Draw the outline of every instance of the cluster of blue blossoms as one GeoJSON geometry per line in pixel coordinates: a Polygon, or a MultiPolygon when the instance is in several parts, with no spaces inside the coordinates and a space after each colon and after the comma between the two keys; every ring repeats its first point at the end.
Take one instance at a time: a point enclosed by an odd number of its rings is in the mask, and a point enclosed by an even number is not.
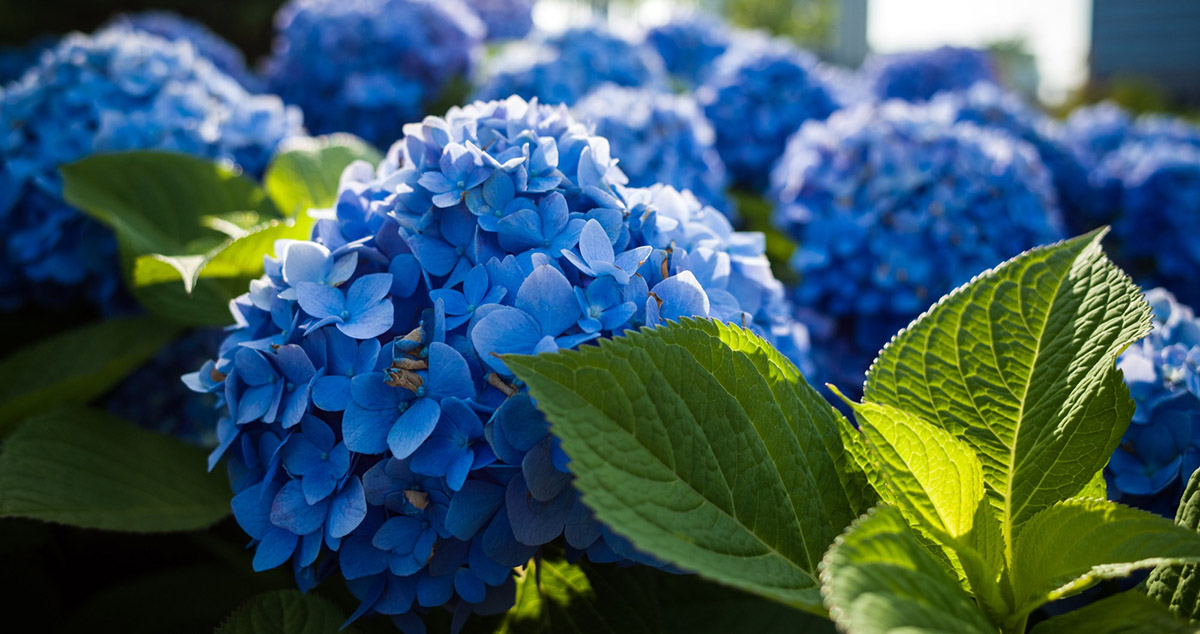
{"type": "Polygon", "coordinates": [[[485,27],[474,12],[459,0],[291,0],[276,16],[276,38],[265,71],[269,87],[287,102],[302,107],[309,129],[315,134],[350,131],[382,147],[400,135],[405,122],[417,119],[456,81],[466,81],[481,57],[485,27]]]}
{"type": "Polygon", "coordinates": [[[787,138],[807,120],[823,120],[838,108],[831,90],[818,72],[816,58],[784,41],[747,36],[737,38],[726,53],[719,57],[708,80],[696,91],[696,97],[716,132],[716,147],[734,182],[759,190],[766,189],[771,167],[783,152],[787,138]]]}
{"type": "Polygon", "coordinates": [[[865,63],[863,71],[874,95],[880,100],[895,99],[917,102],[924,101],[943,91],[964,90],[981,81],[995,82],[997,78],[987,53],[977,49],[943,46],[935,49],[913,52],[898,53],[873,57],[865,63]]]}
{"type": "Polygon", "coordinates": [[[691,191],[701,202],[732,214],[732,207],[726,196],[727,178],[724,166],[715,148],[715,132],[691,96],[666,93],[655,89],[621,87],[607,84],[590,93],[574,107],[576,117],[594,126],[596,134],[608,140],[613,154],[617,159],[631,186],[644,187],[659,183],[691,191]]]}
{"type": "Polygon", "coordinates": [[[1173,515],[1187,479],[1200,465],[1200,322],[1190,308],[1177,302],[1170,293],[1162,289],[1153,289],[1145,295],[1153,308],[1154,330],[1150,336],[1134,344],[1122,354],[1118,363],[1137,406],[1133,419],[1105,471],[1109,498],[1160,513],[1169,517],[1173,515]]]}
{"type": "Polygon", "coordinates": [[[195,368],[216,354],[224,335],[220,329],[205,329],[189,333],[161,348],[151,360],[128,376],[104,400],[103,405],[109,411],[144,428],[181,439],[197,447],[210,448],[216,446],[216,425],[218,418],[215,408],[215,395],[194,393],[176,378],[182,373],[195,368]]]}
{"type": "Polygon", "coordinates": [[[233,162],[249,173],[261,173],[279,141],[302,132],[300,111],[285,107],[276,96],[252,95],[197,54],[188,42],[171,42],[143,32],[113,26],[93,36],[70,35],[41,57],[39,64],[0,91],[0,220],[7,230],[0,246],[0,307],[13,310],[30,300],[49,305],[68,304],[83,297],[103,308],[113,302],[119,282],[114,239],[106,230],[61,200],[60,166],[98,152],[138,149],[162,149],[233,162]]]}
{"type": "Polygon", "coordinates": [[[605,141],[574,120],[564,106],[551,107],[513,97],[503,102],[476,103],[409,126],[377,170],[361,162],[346,168],[336,208],[318,222],[312,242],[279,242],[262,278],[232,305],[238,325],[221,346],[220,357],[184,379],[194,390],[216,393],[224,407],[212,463],[225,456],[234,487],[234,515],[256,544],[254,567],[261,570],[290,562],[303,587],[336,573],[363,602],[355,617],[372,612],[398,616],[400,626],[418,628],[417,611],[453,603],[458,617],[505,608],[512,600],[511,568],[524,564],[542,545],[562,537],[568,552],[600,562],[650,561],[595,521],[572,487],[566,456],[500,355],[548,352],[693,314],[747,324],[805,366],[806,333],[790,320],[781,285],[771,275],[761,235],[735,232],[722,214],[671,188],[628,189],[605,141]]]}
{"type": "Polygon", "coordinates": [[[573,105],[587,93],[605,83],[635,87],[665,87],[667,82],[662,59],[647,45],[630,41],[616,34],[601,24],[589,24],[568,29],[560,34],[542,37],[533,42],[510,47],[487,65],[487,75],[475,97],[482,100],[504,99],[511,95],[538,100],[543,103],[573,105]]]}
{"type": "Polygon", "coordinates": [[[112,21],[112,25],[145,32],[170,41],[182,40],[191,43],[198,55],[208,60],[219,70],[236,80],[248,90],[257,91],[261,86],[261,80],[254,76],[247,68],[245,58],[239,49],[201,23],[167,11],[147,11],[138,13],[122,14],[112,21]]]}
{"type": "Polygon", "coordinates": [[[469,0],[469,4],[485,25],[486,31],[485,41],[494,42],[521,38],[527,35],[533,28],[533,8],[536,0],[469,0]]]}
{"type": "Polygon", "coordinates": [[[704,13],[692,12],[685,15],[678,15],[668,22],[650,29],[646,35],[646,40],[661,56],[669,73],[677,80],[689,87],[699,85],[707,76],[715,60],[727,50],[733,36],[728,26],[723,21],[704,13]]]}
{"type": "Polygon", "coordinates": [[[41,36],[23,45],[9,46],[0,46],[0,86],[11,81],[18,79],[31,67],[36,65],[42,53],[52,47],[59,40],[51,36],[41,36]]]}
{"type": "Polygon", "coordinates": [[[1032,146],[1000,131],[965,123],[950,123],[934,108],[894,100],[840,111],[824,122],[807,123],[790,141],[786,152],[772,174],[773,221],[801,245],[791,263],[801,277],[794,296],[802,318],[812,328],[818,367],[842,386],[859,385],[873,355],[892,335],[942,295],[987,268],[1032,247],[1060,238],[1060,220],[1048,174],[1032,146]]]}

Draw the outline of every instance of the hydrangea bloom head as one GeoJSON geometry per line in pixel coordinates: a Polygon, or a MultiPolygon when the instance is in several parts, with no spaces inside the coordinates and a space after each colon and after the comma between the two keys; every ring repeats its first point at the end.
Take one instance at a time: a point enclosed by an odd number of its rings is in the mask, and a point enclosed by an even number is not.
{"type": "Polygon", "coordinates": [[[42,53],[53,46],[59,40],[55,36],[40,36],[25,44],[21,45],[0,46],[0,88],[4,84],[19,79],[29,68],[36,65],[42,53]]]}
{"type": "Polygon", "coordinates": [[[789,142],[788,149],[772,174],[775,222],[801,245],[792,262],[802,279],[795,291],[796,305],[818,319],[813,338],[831,357],[827,367],[844,369],[843,384],[857,384],[874,354],[895,332],[941,296],[978,273],[1028,248],[1060,238],[1060,220],[1048,174],[1032,146],[1007,134],[968,123],[950,123],[933,108],[891,101],[839,111],[824,122],[807,123],[789,142]]]}
{"type": "Polygon", "coordinates": [[[766,188],[771,167],[783,151],[788,137],[806,121],[824,119],[838,107],[830,89],[819,75],[815,58],[784,41],[746,36],[736,40],[718,60],[710,77],[696,92],[697,99],[716,132],[717,148],[734,181],[758,189],[766,188]]]}
{"type": "Polygon", "coordinates": [[[1092,180],[1101,196],[1112,202],[1116,210],[1112,223],[1115,244],[1114,257],[1139,283],[1163,286],[1177,295],[1181,301],[1191,304],[1200,303],[1200,289],[1195,281],[1200,277],[1200,146],[1182,142],[1159,141],[1155,142],[1127,142],[1104,159],[1092,174],[1092,180]]]}
{"type": "Polygon", "coordinates": [[[543,103],[572,105],[593,89],[605,83],[627,86],[663,87],[666,83],[666,75],[662,60],[653,49],[644,44],[633,42],[616,34],[603,25],[596,23],[571,28],[559,34],[541,37],[533,41],[512,46],[487,64],[487,76],[477,95],[482,100],[504,99],[513,94],[526,99],[536,98],[543,103]]]}
{"type": "Polygon", "coordinates": [[[708,14],[699,12],[692,12],[687,14],[674,16],[669,22],[650,29],[646,35],[647,42],[657,50],[670,74],[687,85],[692,86],[700,84],[707,75],[713,63],[729,46],[731,35],[729,27],[719,19],[708,14]]]}
{"type": "Polygon", "coordinates": [[[997,77],[986,52],[978,49],[944,46],[931,50],[891,54],[872,57],[863,67],[875,95],[878,99],[897,99],[916,102],[928,100],[939,92],[965,89],[980,81],[996,81],[997,77]]]}
{"type": "Polygon", "coordinates": [[[526,36],[533,29],[533,8],[536,0],[468,0],[469,5],[481,19],[486,29],[486,40],[490,42],[518,39],[526,36]]]}
{"type": "Polygon", "coordinates": [[[1102,102],[1097,104],[1074,109],[1065,121],[1063,129],[1066,142],[1084,165],[1093,168],[1126,143],[1146,143],[1169,142],[1200,146],[1200,128],[1175,117],[1151,114],[1135,117],[1112,102],[1102,102]]]}
{"type": "Polygon", "coordinates": [[[36,67],[0,91],[0,218],[7,231],[0,249],[0,304],[12,308],[31,298],[65,304],[83,295],[103,306],[113,297],[119,278],[112,235],[61,201],[60,166],[96,152],[142,149],[172,150],[208,158],[232,161],[249,173],[261,173],[278,142],[302,131],[300,113],[273,96],[248,94],[239,84],[197,55],[189,42],[172,42],[141,32],[112,27],[92,36],[70,35],[45,54],[36,67]]]}
{"type": "Polygon", "coordinates": [[[239,49],[201,23],[172,12],[151,10],[142,12],[119,15],[111,22],[112,26],[143,31],[170,41],[181,40],[191,43],[197,54],[209,60],[215,67],[251,90],[261,88],[261,82],[247,68],[244,56],[239,49]]]}
{"type": "Polygon", "coordinates": [[[482,54],[483,23],[461,0],[291,0],[276,14],[276,39],[265,69],[269,86],[289,103],[302,107],[308,126],[314,133],[351,132],[383,147],[399,136],[404,122],[419,118],[454,80],[469,77],[482,54]]]}
{"type": "Polygon", "coordinates": [[[588,95],[575,106],[575,114],[582,120],[594,125],[595,133],[609,141],[612,152],[632,186],[643,187],[659,183],[689,190],[705,203],[726,211],[731,207],[725,195],[727,183],[725,168],[714,146],[715,135],[711,125],[690,96],[670,94],[655,89],[627,88],[606,84],[588,95]]]}
{"type": "Polygon", "coordinates": [[[1130,425],[1105,470],[1109,498],[1169,516],[1173,515],[1187,479],[1200,465],[1200,322],[1189,307],[1179,303],[1165,289],[1153,289],[1146,296],[1154,311],[1154,329],[1151,335],[1134,344],[1123,353],[1118,363],[1137,407],[1130,425]]]}
{"type": "Polygon", "coordinates": [[[705,315],[747,324],[803,362],[804,331],[789,320],[781,286],[771,276],[761,235],[734,232],[722,214],[671,188],[627,189],[606,143],[565,110],[512,98],[502,102],[479,102],[407,127],[378,169],[358,162],[344,172],[337,206],[318,222],[312,242],[279,242],[262,278],[233,304],[238,323],[215,360],[187,379],[195,388],[220,394],[224,406],[213,461],[226,457],[234,485],[234,515],[256,542],[255,567],[264,569],[290,562],[303,586],[322,570],[342,576],[362,603],[360,613],[406,614],[450,603],[463,613],[512,602],[511,568],[525,563],[542,545],[561,538],[568,549],[597,561],[648,560],[594,521],[572,487],[565,456],[526,393],[499,355],[553,351],[686,315],[705,315]]]}

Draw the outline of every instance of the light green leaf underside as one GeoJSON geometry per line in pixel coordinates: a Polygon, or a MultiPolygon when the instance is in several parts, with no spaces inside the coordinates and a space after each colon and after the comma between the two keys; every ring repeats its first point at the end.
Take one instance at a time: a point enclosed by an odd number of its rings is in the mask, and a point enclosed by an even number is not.
{"type": "Polygon", "coordinates": [[[792,364],[759,338],[742,329],[707,320],[686,320],[682,323],[642,331],[575,350],[527,357],[505,356],[506,363],[526,384],[563,444],[584,500],[603,522],[645,552],[715,580],[797,606],[820,610],[815,568],[829,543],[873,495],[842,444],[849,424],[804,381],[792,364]]]}
{"type": "MultiPolygon", "coordinates": [[[[1200,564],[1191,563],[1182,565],[1160,565],[1153,570],[1147,582],[1147,590],[1149,595],[1168,607],[1173,614],[1194,623],[1200,622],[1200,564]]],[[[1193,532],[1200,531],[1200,469],[1191,475],[1180,502],[1175,519],[1176,524],[1193,532]]]]}
{"type": "Polygon", "coordinates": [[[314,594],[303,594],[296,590],[279,590],[261,594],[251,599],[232,613],[226,622],[216,629],[215,634],[335,634],[345,620],[338,608],[327,600],[314,594]]]}
{"type": "Polygon", "coordinates": [[[17,351],[0,362],[0,437],[8,433],[16,423],[27,416],[65,405],[83,404],[106,392],[150,358],[179,332],[179,328],[152,317],[142,316],[114,319],[76,329],[33,344],[17,351]]]}
{"type": "Polygon", "coordinates": [[[999,511],[1005,536],[1014,535],[1015,529],[1052,503],[1080,494],[1106,462],[1122,436],[1134,407],[1114,362],[1117,353],[1150,331],[1150,310],[1135,285],[1102,255],[1099,244],[1103,232],[1094,233],[1022,254],[955,291],[894,338],[882,352],[867,377],[864,400],[905,409],[955,434],[973,446],[982,463],[989,495],[999,511]]]}
{"type": "Polygon", "coordinates": [[[4,444],[0,454],[0,517],[23,517],[87,528],[134,532],[155,532],[193,530],[209,526],[229,514],[229,488],[220,475],[206,472],[204,451],[171,437],[144,430],[100,410],[66,407],[26,421],[4,444]]]}
{"type": "Polygon", "coordinates": [[[308,209],[332,207],[336,201],[340,176],[345,168],[356,160],[363,160],[375,165],[383,159],[382,154],[360,138],[349,134],[340,133],[316,138],[300,137],[287,140],[280,147],[264,175],[264,187],[278,208],[290,217],[302,216],[308,209]]]}
{"type": "Polygon", "coordinates": [[[1104,500],[1088,499],[1073,499],[1056,504],[1035,516],[1019,533],[1014,548],[1015,553],[1013,579],[1020,611],[1028,611],[1043,603],[1073,594],[1102,579],[1126,576],[1134,570],[1150,568],[1163,563],[1200,562],[1200,535],[1155,514],[1104,500]]]}
{"type": "Polygon", "coordinates": [[[832,617],[841,631],[857,634],[881,634],[899,632],[951,634],[995,634],[997,630],[948,570],[919,543],[901,514],[891,506],[879,506],[855,522],[828,552],[822,566],[822,592],[832,617]]]}
{"type": "Polygon", "coordinates": [[[1118,594],[1087,605],[1079,609],[1041,622],[1031,630],[1030,634],[1196,634],[1196,629],[1176,619],[1161,605],[1137,589],[1118,594]]]}

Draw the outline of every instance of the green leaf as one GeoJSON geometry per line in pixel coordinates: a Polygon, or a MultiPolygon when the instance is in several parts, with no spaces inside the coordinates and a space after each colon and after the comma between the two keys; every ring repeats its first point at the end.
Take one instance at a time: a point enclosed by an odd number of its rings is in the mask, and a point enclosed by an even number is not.
{"type": "Polygon", "coordinates": [[[106,392],[153,356],[179,332],[179,328],[152,317],[141,316],[109,320],[70,331],[30,345],[15,352],[0,362],[0,437],[7,434],[15,424],[29,415],[65,405],[84,404],[106,392]]]}
{"type": "Polygon", "coordinates": [[[134,532],[157,532],[191,530],[207,527],[229,514],[230,493],[222,475],[206,473],[204,451],[171,437],[144,430],[103,411],[80,408],[64,408],[27,420],[5,443],[0,454],[0,517],[23,517],[81,527],[134,532]]]}
{"type": "Polygon", "coordinates": [[[540,633],[599,634],[656,634],[662,630],[654,595],[654,588],[645,574],[612,574],[612,570],[597,573],[595,566],[573,565],[561,560],[542,559],[532,561],[516,571],[516,603],[505,615],[495,634],[536,634],[540,633]],[[620,579],[620,584],[612,583],[616,577],[620,579]]]}
{"type": "MultiPolygon", "coordinates": [[[[1174,615],[1194,623],[1200,623],[1200,564],[1175,565],[1161,564],[1152,571],[1147,582],[1147,591],[1149,595],[1167,606],[1174,615]]],[[[1200,531],[1200,468],[1191,475],[1180,502],[1175,519],[1176,524],[1194,532],[1200,531]]]]}
{"type": "Polygon", "coordinates": [[[834,621],[841,631],[859,634],[910,632],[957,634],[994,634],[997,629],[980,610],[975,602],[958,583],[950,571],[920,544],[899,512],[891,507],[881,505],[856,522],[837,540],[824,559],[821,576],[826,602],[834,621]]]}
{"type": "Polygon", "coordinates": [[[1175,618],[1161,605],[1139,590],[1130,590],[1098,601],[1071,612],[1051,618],[1040,623],[1031,630],[1030,634],[1051,634],[1074,633],[1097,634],[1195,634],[1196,629],[1175,618]]]}
{"type": "Polygon", "coordinates": [[[304,594],[296,590],[279,590],[261,594],[251,599],[232,613],[226,622],[216,629],[215,634],[337,634],[345,618],[339,609],[326,599],[313,594],[304,594]]]}
{"type": "Polygon", "coordinates": [[[505,356],[506,364],[525,382],[563,444],[584,499],[601,520],[644,552],[717,581],[808,609],[819,609],[816,567],[825,548],[871,498],[872,493],[843,443],[850,426],[800,375],[789,361],[751,332],[713,321],[685,319],[682,323],[647,329],[580,349],[533,356],[505,356]]]}
{"type": "Polygon", "coordinates": [[[382,154],[368,143],[353,135],[341,133],[320,137],[297,137],[283,142],[264,175],[264,187],[276,206],[288,216],[298,217],[311,208],[329,208],[335,204],[341,174],[346,167],[356,160],[363,160],[375,165],[383,159],[382,154]]]}
{"type": "Polygon", "coordinates": [[[128,268],[136,256],[150,253],[181,254],[201,254],[228,236],[226,231],[213,228],[205,216],[218,216],[236,224],[228,215],[234,212],[256,212],[256,223],[280,217],[276,208],[257,185],[228,166],[183,154],[157,151],[138,151],[94,155],[62,167],[64,200],[112,229],[117,237],[128,268]]]}
{"type": "Polygon", "coordinates": [[[1103,230],[1082,237],[1026,252],[953,292],[901,333],[883,350],[868,375],[863,401],[898,407],[947,430],[969,443],[981,460],[989,496],[999,512],[1003,533],[1009,544],[1017,529],[1040,511],[1061,500],[1079,494],[1107,462],[1127,426],[1135,406],[1113,361],[1127,345],[1151,331],[1149,307],[1136,286],[1103,255],[1099,245],[1103,230]]]}
{"type": "Polygon", "coordinates": [[[1043,603],[1076,593],[1102,579],[1126,576],[1134,570],[1153,567],[1162,563],[1200,563],[1200,535],[1155,514],[1104,500],[1088,499],[1072,499],[1054,505],[1035,516],[1019,533],[1014,547],[1013,582],[1019,613],[1027,613],[1043,603]]]}

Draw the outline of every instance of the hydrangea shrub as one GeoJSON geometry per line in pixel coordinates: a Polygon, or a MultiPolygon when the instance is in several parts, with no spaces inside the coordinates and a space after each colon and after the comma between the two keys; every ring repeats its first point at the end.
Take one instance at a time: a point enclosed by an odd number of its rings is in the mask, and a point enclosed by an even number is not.
{"type": "Polygon", "coordinates": [[[269,87],[289,103],[302,107],[308,127],[315,134],[350,132],[383,147],[399,136],[403,123],[420,118],[453,82],[469,78],[482,54],[483,25],[476,14],[459,0],[290,0],[275,17],[276,38],[265,71],[269,87]]]}
{"type": "Polygon", "coordinates": [[[935,109],[894,100],[877,105],[864,105],[835,113],[826,121],[806,124],[792,139],[771,176],[775,223],[801,245],[791,261],[800,278],[793,298],[813,328],[819,369],[833,373],[841,385],[857,385],[875,353],[893,333],[930,306],[936,298],[1002,259],[1060,236],[1061,221],[1049,175],[1033,147],[1005,133],[967,123],[950,123],[935,109]]]}
{"type": "Polygon", "coordinates": [[[814,57],[784,41],[748,36],[736,40],[717,61],[710,77],[696,92],[696,97],[716,132],[716,146],[734,182],[756,189],[766,189],[771,167],[783,152],[787,140],[806,120],[824,120],[838,107],[831,90],[816,71],[817,63],[814,57]]]}
{"type": "Polygon", "coordinates": [[[633,87],[666,87],[666,73],[662,60],[654,50],[646,44],[632,41],[616,33],[599,22],[565,29],[562,33],[541,36],[510,47],[486,65],[486,72],[475,97],[482,100],[499,100],[514,94],[528,100],[535,98],[543,103],[573,105],[587,93],[605,83],[633,87]]]}
{"type": "Polygon", "coordinates": [[[240,50],[202,23],[168,11],[151,10],[142,12],[118,15],[110,24],[118,28],[125,28],[143,31],[170,41],[181,40],[189,42],[194,48],[197,54],[208,60],[219,70],[236,80],[249,90],[261,89],[261,82],[247,67],[245,59],[240,50]]]}
{"type": "Polygon", "coordinates": [[[561,539],[569,550],[599,562],[631,560],[654,563],[594,521],[573,488],[563,452],[502,355],[540,353],[584,345],[629,329],[698,314],[746,325],[803,363],[807,343],[803,329],[790,320],[782,288],[769,271],[761,235],[735,232],[721,213],[670,187],[627,188],[606,141],[572,118],[567,109],[512,99],[477,103],[410,125],[381,165],[353,164],[343,174],[337,206],[318,223],[311,242],[279,242],[262,278],[233,304],[237,325],[222,344],[220,356],[186,379],[191,388],[220,396],[222,416],[210,465],[225,457],[234,486],[234,515],[254,540],[257,570],[291,563],[302,586],[329,575],[342,576],[362,603],[357,614],[382,613],[410,622],[423,609],[452,603],[461,614],[505,608],[512,599],[511,568],[522,565],[544,544],[561,539]]]}
{"type": "Polygon", "coordinates": [[[0,248],[0,304],[11,310],[31,300],[46,304],[64,304],[83,298],[104,308],[115,298],[119,275],[113,238],[107,231],[61,201],[60,166],[94,153],[136,149],[162,149],[233,162],[249,173],[260,174],[280,140],[303,132],[300,112],[271,95],[252,95],[216,68],[185,41],[171,42],[147,33],[114,26],[92,36],[70,35],[42,56],[37,66],[0,91],[0,219],[8,230],[0,248]]]}
{"type": "Polygon", "coordinates": [[[518,39],[526,36],[533,28],[533,10],[536,0],[469,0],[468,4],[476,13],[482,21],[486,29],[486,41],[491,42],[518,39]]]}
{"type": "Polygon", "coordinates": [[[726,51],[733,36],[728,25],[713,16],[700,12],[691,12],[681,15],[675,15],[667,22],[649,29],[646,34],[646,40],[661,56],[669,73],[677,80],[688,86],[698,86],[706,77],[716,59],[726,51]]]}
{"type": "Polygon", "coordinates": [[[873,93],[877,99],[898,99],[915,102],[925,101],[944,91],[963,90],[980,81],[996,82],[998,78],[986,52],[978,49],[948,46],[943,46],[931,50],[898,53],[876,56],[867,60],[862,71],[866,77],[873,93]]]}
{"type": "Polygon", "coordinates": [[[1154,329],[1150,336],[1134,344],[1122,354],[1118,364],[1137,407],[1130,425],[1105,470],[1109,498],[1148,509],[1169,517],[1173,515],[1189,477],[1200,465],[1200,323],[1190,307],[1179,303],[1169,292],[1158,287],[1145,294],[1153,310],[1154,329]]]}
{"type": "Polygon", "coordinates": [[[725,168],[715,148],[715,132],[691,96],[666,93],[655,89],[622,87],[606,84],[590,93],[575,106],[576,117],[594,125],[595,133],[609,141],[612,152],[632,186],[643,187],[659,183],[690,191],[701,201],[725,211],[731,211],[725,192],[727,181],[725,168]]]}

